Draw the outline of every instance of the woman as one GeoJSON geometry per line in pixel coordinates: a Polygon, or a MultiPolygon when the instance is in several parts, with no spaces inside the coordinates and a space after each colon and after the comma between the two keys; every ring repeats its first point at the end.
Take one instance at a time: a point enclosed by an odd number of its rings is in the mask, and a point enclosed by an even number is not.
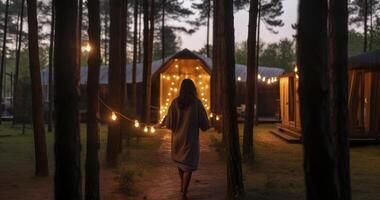
{"type": "Polygon", "coordinates": [[[192,174],[197,168],[199,160],[200,147],[199,142],[199,129],[206,131],[209,127],[209,123],[207,114],[201,102],[197,97],[196,87],[191,79],[184,79],[181,84],[180,93],[178,97],[174,99],[169,108],[167,116],[164,119],[161,126],[171,130],[172,132],[171,155],[174,162],[176,163],[181,181],[181,191],[183,194],[183,199],[187,199],[187,193],[192,174]]]}

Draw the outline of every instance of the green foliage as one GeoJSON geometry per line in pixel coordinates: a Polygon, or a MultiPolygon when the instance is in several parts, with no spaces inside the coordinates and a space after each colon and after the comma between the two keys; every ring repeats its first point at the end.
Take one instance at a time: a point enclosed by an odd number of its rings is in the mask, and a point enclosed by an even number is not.
{"type": "Polygon", "coordinates": [[[348,47],[348,53],[349,57],[352,56],[359,54],[363,52],[363,43],[364,37],[363,39],[363,34],[358,32],[354,30],[350,30],[349,32],[348,39],[349,40],[348,47]]]}
{"type": "MultiPolygon", "coordinates": [[[[179,51],[181,46],[181,38],[177,36],[172,28],[170,27],[165,26],[165,30],[164,28],[165,34],[165,57],[173,54],[179,51]]],[[[162,30],[160,28],[159,30],[155,32],[155,40],[153,46],[153,58],[154,60],[159,59],[162,57],[162,39],[161,35],[162,30]]]]}

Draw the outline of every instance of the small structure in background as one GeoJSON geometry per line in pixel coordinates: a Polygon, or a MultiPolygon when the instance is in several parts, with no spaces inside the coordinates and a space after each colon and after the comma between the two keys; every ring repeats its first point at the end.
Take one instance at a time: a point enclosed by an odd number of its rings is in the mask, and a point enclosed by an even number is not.
{"type": "MultiPolygon", "coordinates": [[[[349,72],[348,76],[348,101],[349,117],[350,139],[353,140],[367,140],[380,139],[380,50],[372,52],[358,55],[350,58],[348,68],[349,72]]],[[[296,66],[292,72],[279,77],[280,87],[279,85],[281,117],[281,122],[278,126],[278,130],[273,131],[274,134],[290,142],[298,143],[302,140],[301,130],[300,111],[298,91],[298,69],[296,66]]]]}
{"type": "MultiPolygon", "coordinates": [[[[167,57],[164,60],[160,59],[152,62],[152,119],[156,121],[161,120],[166,113],[171,102],[178,94],[181,81],[186,78],[192,79],[196,85],[199,97],[210,115],[211,102],[210,98],[211,92],[210,82],[212,63],[212,59],[206,57],[186,49],[167,57]]],[[[258,104],[257,109],[259,121],[277,122],[280,118],[278,81],[277,77],[283,74],[284,70],[279,68],[263,67],[259,67],[258,76],[258,104]]],[[[236,103],[238,110],[239,116],[243,116],[245,109],[245,86],[247,69],[245,65],[236,64],[235,68],[236,82],[237,85],[236,90],[236,103]]],[[[80,105],[82,121],[85,121],[86,105],[86,99],[87,67],[81,67],[80,72],[81,101],[80,105]]],[[[99,95],[101,99],[106,99],[108,84],[108,66],[102,65],[100,71],[100,82],[99,95]]],[[[143,68],[141,63],[137,64],[136,81],[137,92],[136,96],[137,100],[136,102],[137,110],[142,110],[143,106],[141,105],[142,77],[143,68]]],[[[48,102],[48,69],[43,69],[41,73],[45,102],[48,102]]],[[[127,77],[126,81],[127,87],[127,92],[131,92],[132,74],[132,64],[127,64],[127,77]]],[[[100,112],[103,119],[109,118],[108,110],[100,106],[100,112]]]]}

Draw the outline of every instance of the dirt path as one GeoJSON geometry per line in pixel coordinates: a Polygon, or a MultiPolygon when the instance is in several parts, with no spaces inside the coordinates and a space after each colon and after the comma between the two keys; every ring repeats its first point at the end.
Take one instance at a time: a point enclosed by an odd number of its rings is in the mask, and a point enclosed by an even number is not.
{"type": "MultiPolygon", "coordinates": [[[[180,183],[177,169],[171,160],[170,155],[170,145],[171,137],[169,132],[163,130],[158,133],[163,141],[159,149],[155,154],[155,159],[157,159],[157,167],[147,173],[145,173],[141,181],[138,182],[138,188],[144,188],[136,199],[161,200],[171,200],[180,199],[181,195],[179,191],[180,189],[180,183]]],[[[210,145],[210,141],[207,133],[202,133],[200,137],[201,142],[201,155],[199,168],[193,175],[192,181],[189,188],[189,199],[199,200],[201,199],[214,200],[212,199],[218,200],[223,199],[225,195],[226,182],[225,177],[225,166],[223,161],[221,161],[218,155],[210,145]]]]}

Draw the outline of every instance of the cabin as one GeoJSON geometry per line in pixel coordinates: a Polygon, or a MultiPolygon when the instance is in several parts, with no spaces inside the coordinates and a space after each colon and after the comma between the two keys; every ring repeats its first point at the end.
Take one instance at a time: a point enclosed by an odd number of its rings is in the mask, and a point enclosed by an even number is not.
{"type": "MultiPolygon", "coordinates": [[[[358,55],[350,58],[348,68],[348,100],[349,118],[350,140],[365,140],[380,139],[380,50],[372,52],[358,55]]],[[[295,68],[294,72],[285,74],[279,77],[280,108],[281,112],[281,122],[278,126],[278,130],[273,131],[274,134],[290,142],[300,142],[302,137],[301,134],[301,128],[300,111],[298,91],[298,78],[297,69],[295,68]]]]}
{"type": "MultiPolygon", "coordinates": [[[[152,93],[151,97],[152,107],[152,120],[157,121],[163,118],[167,111],[168,107],[175,96],[178,95],[180,84],[184,78],[189,78],[193,80],[198,90],[198,94],[208,112],[210,112],[211,104],[211,89],[210,85],[212,64],[212,59],[186,49],[165,58],[153,61],[152,66],[152,93]]],[[[258,118],[267,121],[278,121],[280,117],[278,85],[277,77],[285,72],[281,68],[259,67],[260,80],[258,86],[258,118]]],[[[237,88],[237,93],[236,104],[241,116],[244,112],[246,71],[246,66],[237,64],[235,69],[237,88]]],[[[80,85],[81,93],[80,108],[82,113],[81,118],[85,119],[86,98],[87,67],[83,66],[80,71],[80,85]]],[[[99,94],[100,98],[105,99],[107,95],[108,75],[108,66],[102,65],[100,72],[100,90],[99,94]]],[[[141,99],[143,89],[142,84],[143,64],[138,62],[136,74],[137,99],[141,99]]],[[[45,104],[49,101],[47,93],[48,89],[48,69],[43,69],[41,73],[45,104]]],[[[132,65],[128,63],[126,79],[127,92],[131,92],[132,74],[132,65]]],[[[143,109],[142,101],[136,101],[138,111],[143,109]]],[[[101,115],[107,113],[105,108],[100,107],[100,111],[101,115]]]]}

